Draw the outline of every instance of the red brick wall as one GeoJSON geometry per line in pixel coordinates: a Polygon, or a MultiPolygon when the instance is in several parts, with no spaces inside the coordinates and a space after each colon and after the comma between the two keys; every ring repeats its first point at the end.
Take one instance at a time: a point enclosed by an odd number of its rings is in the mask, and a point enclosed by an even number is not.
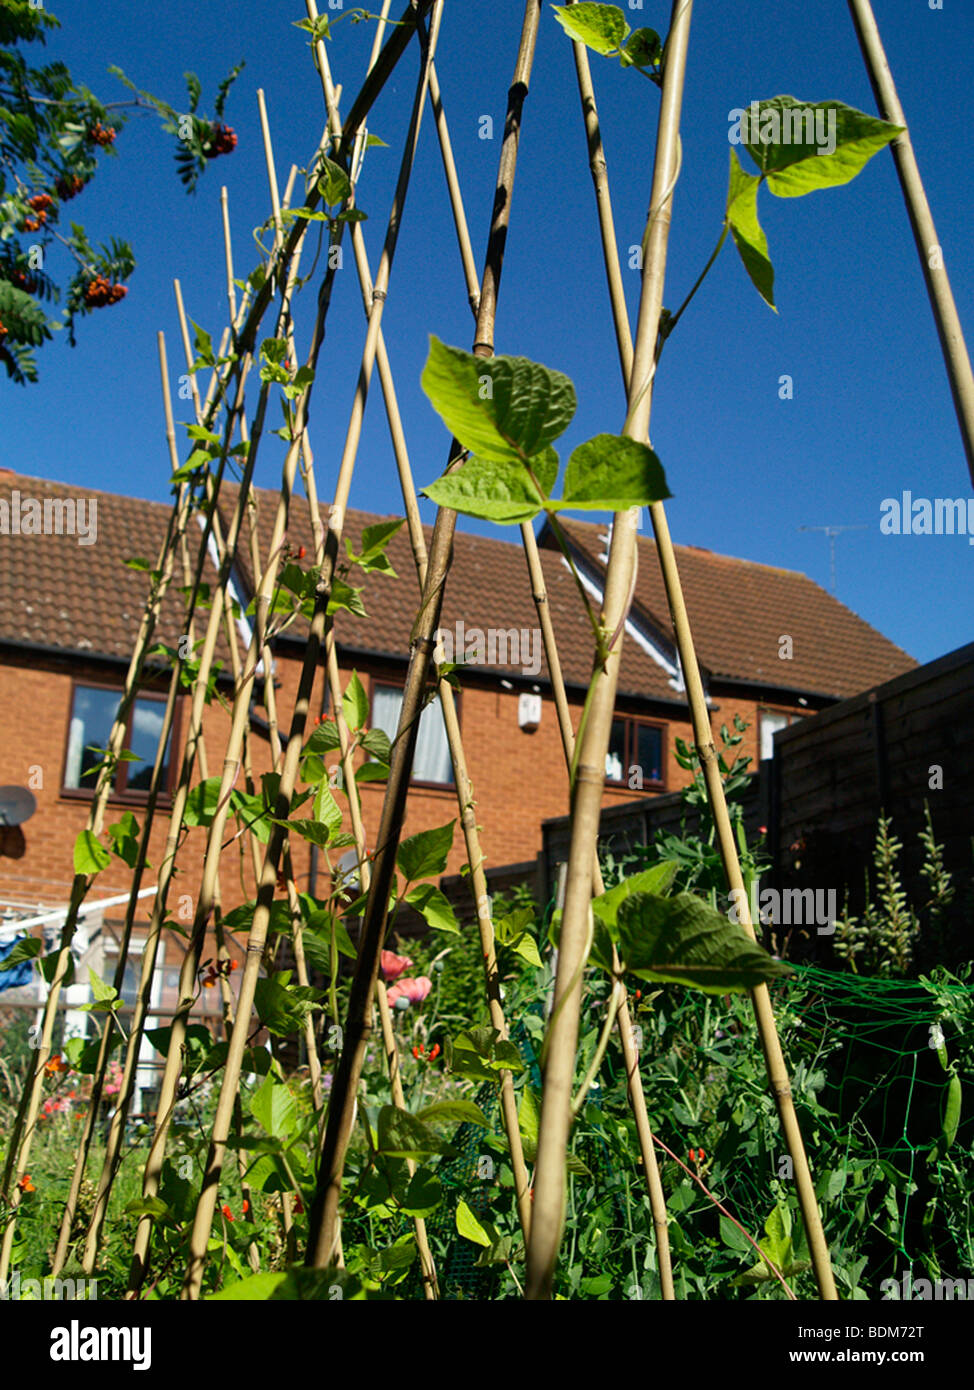
{"type": "MultiPolygon", "coordinates": [[[[72,881],[72,846],[87,817],[88,803],[62,796],[61,784],[70,715],[72,681],[121,685],[102,665],[52,657],[6,656],[0,666],[0,783],[26,785],[39,767],[44,784],[34,790],[39,809],[23,827],[23,852],[17,857],[19,836],[8,831],[0,843],[0,899],[57,904],[66,902],[72,881]]],[[[553,702],[544,696],[540,728],[529,734],[518,728],[518,690],[506,690],[497,682],[465,685],[460,698],[460,718],[483,850],[491,867],[532,859],[541,847],[541,822],[568,811],[568,786],[553,702]]],[[[459,818],[454,789],[416,787],[407,806],[406,835],[459,818]]],[[[193,828],[178,856],[179,872],[170,891],[169,912],[185,923],[187,911],[178,912],[184,894],[196,901],[207,832],[193,828]]],[[[227,845],[221,863],[221,891],[226,909],[254,894],[255,881],[250,852],[242,837],[227,845]]],[[[758,732],[756,701],[722,697],[712,719],[715,732],[738,711],[750,725],[740,749],[756,760],[758,732]]],[[[216,702],[205,710],[204,731],[211,776],[220,775],[229,721],[216,702]]],[[[279,717],[285,732],[289,724],[299,677],[299,660],[283,655],[277,663],[279,717]]],[[[667,791],[678,788],[687,779],[675,760],[675,738],[693,739],[687,719],[668,719],[665,735],[667,791]]],[[[360,785],[369,849],[374,849],[385,784],[360,785]]],[[[167,808],[160,806],[155,817],[145,886],[154,885],[163,856],[168,820],[167,808]]],[[[127,890],[131,871],[115,856],[97,879],[96,899],[127,890]]],[[[254,777],[272,768],[267,738],[254,734],[252,746],[254,777]]],[[[294,851],[299,888],[307,888],[310,855],[306,843],[297,839],[294,851]]],[[[458,825],[447,872],[458,873],[466,857],[458,825]]],[[[625,787],[606,789],[604,804],[631,799],[639,793],[625,787]]],[[[127,807],[113,800],[105,822],[111,825],[127,807]]],[[[326,856],[320,856],[318,894],[326,892],[326,856]]],[[[189,697],[182,697],[181,734],[185,738],[189,714],[189,697]]],[[[311,711],[321,708],[321,674],[319,670],[311,711]]],[[[572,701],[573,723],[577,727],[582,703],[572,701]]],[[[152,898],[144,900],[139,919],[147,917],[152,898]]],[[[392,668],[376,667],[380,679],[388,679],[392,668]]],[[[228,821],[228,840],[237,827],[228,821]]],[[[351,668],[342,671],[343,687],[351,668]]]]}

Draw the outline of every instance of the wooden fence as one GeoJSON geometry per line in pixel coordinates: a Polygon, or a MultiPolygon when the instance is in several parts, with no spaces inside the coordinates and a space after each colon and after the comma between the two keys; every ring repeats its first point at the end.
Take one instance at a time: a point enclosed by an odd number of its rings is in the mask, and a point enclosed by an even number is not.
{"type": "MultiPolygon", "coordinates": [[[[764,826],[774,867],[762,879],[763,887],[836,889],[840,910],[846,890],[851,912],[863,908],[866,867],[873,883],[872,854],[880,812],[892,817],[892,830],[904,847],[899,861],[903,883],[914,906],[925,902],[928,889],[922,876],[924,803],[929,804],[934,830],[960,898],[974,880],[974,643],[775,733],[773,759],[764,761],[738,794],[750,843],[764,826]]],[[[651,843],[658,834],[696,828],[696,816],[684,806],[679,792],[616,805],[602,812],[600,844],[615,853],[651,843]]],[[[559,864],[567,859],[570,830],[568,816],[543,823],[543,843],[535,878],[539,893],[547,897],[554,892],[559,864]]],[[[531,866],[517,866],[529,882],[531,866]]]]}

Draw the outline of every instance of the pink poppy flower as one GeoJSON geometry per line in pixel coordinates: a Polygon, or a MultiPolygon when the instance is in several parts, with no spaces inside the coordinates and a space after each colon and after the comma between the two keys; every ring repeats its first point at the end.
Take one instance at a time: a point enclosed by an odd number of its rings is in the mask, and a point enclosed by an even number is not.
{"type": "Polygon", "coordinates": [[[395,980],[407,969],[412,965],[411,959],[405,956],[401,956],[384,949],[381,953],[381,971],[383,978],[387,981],[395,980]]]}
{"type": "Polygon", "coordinates": [[[432,982],[430,978],[425,976],[416,978],[402,978],[388,990],[388,998],[390,1005],[395,1005],[399,999],[405,1000],[407,1004],[422,1004],[432,989],[432,982]]]}

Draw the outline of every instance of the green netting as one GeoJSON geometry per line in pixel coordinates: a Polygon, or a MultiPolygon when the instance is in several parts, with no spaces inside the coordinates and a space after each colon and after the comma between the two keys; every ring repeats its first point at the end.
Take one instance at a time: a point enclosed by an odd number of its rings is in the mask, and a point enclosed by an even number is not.
{"type": "MultiPolygon", "coordinates": [[[[974,1246],[969,1195],[974,1159],[974,1116],[964,1104],[955,1126],[948,1105],[974,1081],[974,989],[942,971],[925,981],[887,980],[796,964],[792,977],[774,986],[771,995],[841,1297],[882,1297],[881,1282],[909,1270],[916,1276],[974,1276],[974,1246]]],[[[710,997],[668,986],[639,1010],[641,1072],[652,1126],[659,1137],[686,1162],[689,1146],[706,1149],[710,1187],[757,1240],[775,1205],[794,1196],[794,1187],[747,996],[710,997]]],[[[457,1234],[454,1214],[461,1196],[480,1218],[491,1219],[498,1190],[493,1167],[504,1161],[486,1146],[483,1128],[463,1124],[452,1139],[458,1154],[437,1165],[446,1200],[427,1222],[444,1299],[485,1300],[497,1295],[504,1268],[477,1265],[481,1249],[457,1234]]],[[[622,1055],[613,1043],[575,1132],[572,1148],[591,1176],[575,1180],[611,1213],[610,1237],[633,1236],[633,1208],[646,1206],[636,1141],[606,1143],[601,1118],[627,1118],[622,1055]]],[[[675,1237],[674,1266],[687,1273],[702,1265],[702,1246],[719,1222],[713,1204],[662,1151],[659,1157],[675,1237]]],[[[527,1067],[523,1080],[538,1089],[541,1080],[530,1035],[520,1020],[512,1034],[527,1067]]],[[[474,1095],[497,1135],[502,1135],[497,1088],[486,1082],[474,1095]]],[[[723,1297],[750,1296],[728,1281],[723,1297]]],[[[645,1245],[653,1235],[645,1213],[645,1245]]],[[[690,1283],[677,1296],[695,1297],[690,1283]]]]}
{"type": "MultiPolygon", "coordinates": [[[[974,989],[946,974],[925,982],[867,978],[805,965],[771,991],[799,1117],[833,1258],[854,1268],[849,1285],[878,1298],[880,1282],[905,1270],[954,1277],[974,1272],[970,1198],[974,1117],[969,1110],[955,1122],[950,1113],[974,1078],[974,989]]],[[[686,1161],[688,1145],[702,1145],[720,1172],[719,1193],[754,1237],[790,1182],[790,1168],[773,1109],[747,998],[711,999],[686,992],[677,1000],[669,989],[638,1019],[645,1034],[641,1067],[653,1129],[686,1161]],[[742,1144],[756,1148],[756,1162],[741,1162],[742,1144]]],[[[608,1077],[621,1080],[621,1058],[608,1056],[608,1077]]],[[[669,1193],[680,1174],[669,1162],[669,1193]]]]}

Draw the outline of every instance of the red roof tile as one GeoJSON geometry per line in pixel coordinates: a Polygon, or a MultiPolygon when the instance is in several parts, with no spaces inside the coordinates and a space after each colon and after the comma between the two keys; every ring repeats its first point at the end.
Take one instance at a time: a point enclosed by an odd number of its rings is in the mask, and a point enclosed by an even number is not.
{"type": "MultiPolygon", "coordinates": [[[[842,699],[886,681],[918,665],[915,660],[802,573],[718,554],[692,546],[675,546],[676,559],[699,662],[711,676],[842,699]],[[779,658],[779,638],[790,635],[794,652],[790,661],[779,658]]],[[[654,538],[641,534],[635,610],[675,641],[654,538]]],[[[562,523],[578,552],[599,572],[604,572],[606,526],[570,520],[562,523]]],[[[545,545],[554,545],[553,538],[544,537],[545,545]]]]}
{"type": "MultiPolygon", "coordinates": [[[[41,503],[41,518],[46,500],[50,524],[63,517],[64,534],[5,534],[0,529],[0,641],[123,659],[131,654],[150,588],[150,574],[125,567],[127,558],[145,558],[155,567],[171,514],[170,506],[0,470],[0,516],[13,531],[13,513],[22,514],[29,498],[41,503]],[[74,503],[75,534],[66,533],[69,515],[50,506],[56,500],[74,503]],[[84,524],[93,540],[79,539],[79,502],[83,504],[84,524]]],[[[182,573],[180,568],[165,598],[154,640],[174,646],[186,628],[181,597],[182,573]]],[[[194,556],[197,536],[190,534],[190,556],[194,556]]],[[[212,583],[216,576],[208,565],[206,579],[212,583]]],[[[228,652],[218,653],[226,665],[228,652]]],[[[196,637],[203,636],[198,619],[196,637]]]]}

